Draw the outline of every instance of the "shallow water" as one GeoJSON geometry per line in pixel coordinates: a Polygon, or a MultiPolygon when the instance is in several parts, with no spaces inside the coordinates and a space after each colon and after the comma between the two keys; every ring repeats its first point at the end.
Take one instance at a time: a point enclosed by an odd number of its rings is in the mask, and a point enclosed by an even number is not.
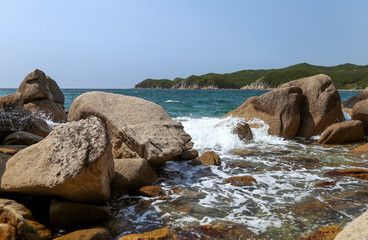
{"type": "MultiPolygon", "coordinates": [[[[207,90],[102,90],[97,90],[140,97],[154,102],[163,106],[170,116],[182,123],[185,130],[192,136],[195,147],[201,154],[207,151],[215,151],[222,159],[222,166],[192,166],[187,162],[168,162],[157,170],[160,178],[155,184],[161,186],[169,196],[152,198],[128,195],[108,201],[114,217],[122,226],[115,234],[117,238],[126,234],[151,230],[166,226],[178,228],[198,226],[207,224],[225,226],[234,230],[233,239],[297,239],[317,230],[321,227],[333,224],[343,226],[364,211],[368,205],[368,181],[345,177],[337,179],[323,176],[325,172],[335,169],[355,167],[368,168],[368,161],[366,157],[348,155],[347,152],[359,144],[323,146],[315,144],[318,135],[310,141],[296,140],[286,140],[267,134],[267,126],[253,130],[254,140],[247,142],[242,142],[230,131],[241,119],[219,119],[223,115],[239,106],[249,97],[262,94],[266,91],[250,91],[228,90],[215,91],[207,90]],[[245,175],[254,177],[258,183],[251,186],[238,187],[224,182],[226,178],[245,175]],[[335,181],[337,183],[323,187],[317,187],[313,185],[325,181],[335,181]],[[253,154],[245,155],[233,153],[238,150],[248,150],[253,154]]],[[[92,90],[76,89],[63,89],[65,97],[65,107],[69,108],[73,100],[81,94],[92,90]]],[[[360,92],[340,92],[342,101],[360,92]]],[[[14,93],[17,89],[0,89],[0,96],[14,93]]]]}

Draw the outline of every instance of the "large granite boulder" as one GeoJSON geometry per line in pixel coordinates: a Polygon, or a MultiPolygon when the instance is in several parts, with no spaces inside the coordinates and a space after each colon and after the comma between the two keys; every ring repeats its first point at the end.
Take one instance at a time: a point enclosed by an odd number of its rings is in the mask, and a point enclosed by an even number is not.
{"type": "Polygon", "coordinates": [[[112,139],[113,153],[115,159],[120,158],[132,158],[141,157],[147,159],[150,165],[159,165],[166,161],[179,158],[182,153],[192,148],[193,144],[190,137],[183,129],[182,124],[171,119],[170,117],[162,107],[152,102],[140,98],[115,94],[100,92],[90,92],[81,95],[75,99],[70,108],[68,116],[68,121],[74,121],[86,118],[92,115],[99,117],[106,125],[112,139]]]}
{"type": "Polygon", "coordinates": [[[64,96],[62,92],[56,82],[39,69],[35,69],[34,71],[27,75],[19,87],[17,93],[21,93],[23,97],[24,101],[24,108],[32,112],[37,112],[41,111],[45,113],[52,121],[57,122],[65,122],[67,117],[64,111],[64,96]]]}
{"type": "Polygon", "coordinates": [[[288,139],[295,137],[299,127],[300,119],[300,105],[302,98],[302,92],[300,88],[296,87],[291,87],[287,88],[276,89],[259,96],[248,98],[241,106],[225,115],[224,117],[228,117],[228,116],[245,118],[248,122],[254,119],[260,119],[269,125],[269,133],[288,139]]]}
{"type": "Polygon", "coordinates": [[[297,134],[297,136],[308,138],[315,135],[319,134],[329,126],[334,123],[344,121],[344,116],[342,112],[340,96],[331,78],[323,74],[319,74],[314,76],[303,78],[286,83],[280,86],[281,90],[283,88],[298,87],[302,89],[302,96],[300,112],[300,125],[297,134]]]}
{"type": "Polygon", "coordinates": [[[355,120],[357,121],[352,121],[336,123],[327,128],[323,133],[321,137],[318,141],[319,144],[342,144],[346,143],[359,141],[363,139],[364,137],[364,131],[363,124],[361,121],[355,120]]]}
{"type": "Polygon", "coordinates": [[[343,108],[352,109],[355,105],[356,104],[361,101],[368,99],[368,90],[366,90],[350,98],[342,103],[343,108]]]}
{"type": "Polygon", "coordinates": [[[31,212],[24,206],[12,200],[4,199],[0,199],[0,223],[7,224],[15,228],[16,230],[17,239],[29,239],[46,240],[51,239],[51,231],[49,230],[43,225],[35,221],[33,217],[31,212]]]}
{"type": "Polygon", "coordinates": [[[151,166],[149,165],[147,160],[142,158],[134,158],[130,159],[114,159],[115,169],[115,175],[111,184],[112,195],[116,196],[120,196],[128,193],[132,191],[137,190],[144,186],[150,185],[158,178],[151,166]]]}
{"type": "Polygon", "coordinates": [[[355,104],[352,111],[352,115],[351,116],[353,120],[359,120],[363,122],[364,130],[367,135],[368,133],[368,99],[366,99],[355,104]]]}
{"type": "Polygon", "coordinates": [[[109,136],[102,121],[95,117],[91,117],[84,120],[64,124],[55,128],[44,140],[25,149],[19,152],[10,158],[6,164],[6,169],[1,179],[1,188],[8,191],[40,195],[47,195],[60,196],[71,201],[88,202],[98,202],[107,200],[110,196],[110,183],[114,174],[114,164],[112,156],[111,145],[109,136]]]}
{"type": "Polygon", "coordinates": [[[337,240],[343,240],[368,239],[368,227],[367,229],[368,223],[368,209],[367,211],[362,214],[362,215],[355,219],[344,228],[334,239],[337,240]]]}

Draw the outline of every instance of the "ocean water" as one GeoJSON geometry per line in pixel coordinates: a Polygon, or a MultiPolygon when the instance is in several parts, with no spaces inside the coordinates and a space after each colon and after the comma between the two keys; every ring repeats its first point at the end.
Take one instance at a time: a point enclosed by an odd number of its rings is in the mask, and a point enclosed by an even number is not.
{"type": "MultiPolygon", "coordinates": [[[[347,155],[348,151],[355,147],[360,143],[345,145],[319,145],[315,143],[319,136],[315,136],[311,141],[295,140],[287,140],[267,134],[267,124],[260,128],[252,128],[254,139],[245,143],[232,133],[232,128],[243,120],[232,118],[221,119],[220,117],[242,104],[247,98],[265,93],[267,91],[211,90],[155,90],[129,89],[125,90],[109,89],[97,89],[95,90],[140,97],[154,102],[164,107],[171,117],[183,124],[185,131],[191,135],[196,148],[201,154],[207,151],[215,151],[221,158],[222,162],[220,166],[192,166],[187,162],[168,162],[156,170],[160,176],[155,184],[160,186],[168,193],[167,197],[152,198],[132,195],[128,195],[113,199],[108,203],[112,210],[113,217],[122,226],[115,234],[116,239],[125,234],[147,231],[166,226],[181,228],[206,225],[223,226],[236,230],[232,239],[300,239],[326,225],[338,225],[342,227],[364,211],[368,206],[368,181],[345,177],[336,179],[327,177],[323,174],[334,169],[358,167],[368,169],[368,161],[367,157],[347,155]],[[245,175],[254,177],[258,183],[251,186],[234,186],[225,182],[225,178],[245,175]],[[314,184],[323,182],[335,182],[325,187],[315,187],[314,184]],[[249,150],[251,155],[234,153],[239,150],[249,150]]],[[[93,90],[77,89],[63,89],[66,101],[64,107],[69,108],[73,100],[82,93],[93,90]]],[[[341,91],[340,96],[343,101],[359,93],[358,91],[341,91]]],[[[15,92],[15,89],[0,89],[0,96],[15,92]]]]}

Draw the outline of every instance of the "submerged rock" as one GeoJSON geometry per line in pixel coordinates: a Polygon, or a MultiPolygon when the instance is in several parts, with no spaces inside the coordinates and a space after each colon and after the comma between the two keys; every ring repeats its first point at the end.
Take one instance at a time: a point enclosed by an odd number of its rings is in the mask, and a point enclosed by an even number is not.
{"type": "Polygon", "coordinates": [[[347,176],[355,178],[364,180],[368,180],[368,169],[356,168],[351,168],[347,169],[339,169],[327,172],[326,174],[325,172],[325,176],[334,177],[343,176],[347,176]]]}
{"type": "Polygon", "coordinates": [[[348,152],[351,154],[356,154],[363,155],[368,154],[368,143],[364,144],[348,152]]]}
{"type": "Polygon", "coordinates": [[[304,238],[300,239],[301,240],[331,240],[335,239],[336,236],[341,230],[339,226],[331,225],[332,226],[327,226],[323,227],[316,232],[304,238]]]}
{"type": "Polygon", "coordinates": [[[362,121],[364,128],[365,134],[367,134],[368,136],[368,98],[367,100],[361,101],[354,105],[352,112],[351,118],[354,120],[358,120],[362,121]]]}
{"type": "Polygon", "coordinates": [[[192,148],[193,144],[190,137],[183,129],[182,124],[171,119],[170,117],[162,107],[152,102],[135,97],[99,92],[90,92],[81,95],[75,99],[70,108],[68,117],[68,121],[74,121],[85,118],[92,115],[99,117],[106,125],[112,139],[113,152],[114,158],[130,158],[141,157],[147,159],[150,165],[159,165],[169,160],[174,160],[179,157],[184,152],[192,148]]]}
{"type": "Polygon", "coordinates": [[[362,214],[362,215],[355,219],[344,228],[341,232],[337,234],[335,240],[360,239],[368,239],[368,227],[367,229],[368,223],[368,209],[367,211],[362,214]]]}
{"type": "Polygon", "coordinates": [[[86,229],[75,231],[68,234],[54,239],[55,240],[111,240],[113,239],[110,234],[108,230],[102,227],[95,227],[97,228],[86,229]]]}
{"type": "Polygon", "coordinates": [[[300,125],[296,135],[302,137],[309,138],[320,133],[329,126],[334,123],[344,121],[344,117],[342,112],[340,96],[331,78],[324,74],[319,74],[314,76],[303,78],[286,83],[280,86],[281,90],[282,88],[299,87],[302,91],[302,96],[300,114],[300,125]]]}
{"type": "Polygon", "coordinates": [[[201,165],[199,164],[208,165],[214,165],[218,166],[221,165],[221,160],[219,156],[213,151],[208,151],[210,152],[205,152],[202,156],[198,157],[192,161],[191,165],[201,165]]]}
{"type": "Polygon", "coordinates": [[[114,167],[109,136],[102,122],[97,117],[90,117],[90,118],[76,122],[69,123],[56,127],[50,135],[42,141],[27,148],[19,152],[10,158],[6,165],[6,169],[1,179],[1,188],[11,192],[17,192],[29,194],[60,196],[68,200],[84,202],[96,202],[108,200],[110,196],[110,185],[114,172],[114,167]]]}
{"type": "Polygon", "coordinates": [[[143,187],[139,190],[142,195],[150,197],[156,197],[163,196],[165,193],[161,187],[157,186],[147,186],[143,187]]]}
{"type": "Polygon", "coordinates": [[[131,234],[124,236],[118,239],[121,240],[155,240],[172,239],[176,239],[174,238],[173,237],[173,231],[167,227],[166,227],[152,231],[139,234],[131,234]]]}
{"type": "Polygon", "coordinates": [[[262,95],[248,98],[241,106],[225,115],[224,117],[230,117],[228,116],[244,118],[248,121],[255,119],[260,119],[269,125],[268,133],[289,139],[294,137],[298,130],[300,121],[300,104],[302,97],[302,92],[300,88],[296,87],[291,87],[289,88],[276,89],[262,95]]]}
{"type": "Polygon", "coordinates": [[[342,144],[346,143],[359,141],[363,139],[364,137],[364,132],[363,123],[360,121],[350,121],[346,122],[336,123],[327,128],[323,133],[323,134],[320,138],[317,143],[322,144],[342,144]]]}
{"type": "Polygon", "coordinates": [[[238,187],[245,186],[251,186],[256,183],[257,183],[256,179],[250,176],[237,176],[235,177],[231,177],[224,180],[226,181],[224,182],[229,183],[234,186],[240,186],[238,187]]]}

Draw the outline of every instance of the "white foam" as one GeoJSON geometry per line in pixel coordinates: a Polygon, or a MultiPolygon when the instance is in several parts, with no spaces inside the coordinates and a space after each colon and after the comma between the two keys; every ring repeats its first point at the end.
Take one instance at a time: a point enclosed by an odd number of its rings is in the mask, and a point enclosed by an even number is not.
{"type": "Polygon", "coordinates": [[[179,103],[182,101],[174,100],[168,100],[164,102],[168,103],[179,103]]]}

